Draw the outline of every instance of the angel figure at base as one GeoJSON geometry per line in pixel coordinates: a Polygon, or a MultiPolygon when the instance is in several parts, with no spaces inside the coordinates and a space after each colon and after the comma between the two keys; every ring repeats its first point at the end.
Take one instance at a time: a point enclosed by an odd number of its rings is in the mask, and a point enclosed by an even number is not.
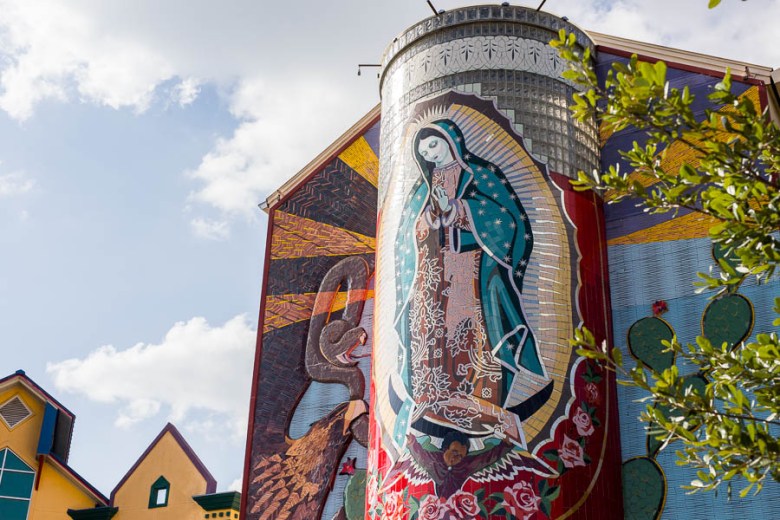
{"type": "MultiPolygon", "coordinates": [[[[504,474],[505,468],[501,468],[499,462],[511,453],[515,453],[515,445],[506,438],[478,450],[472,450],[469,438],[461,432],[452,431],[445,435],[439,449],[429,442],[422,443],[414,434],[408,434],[406,445],[410,453],[393,466],[385,480],[385,489],[391,489],[402,475],[417,483],[428,481],[433,481],[435,495],[446,500],[459,491],[469,479],[481,479],[504,474]]],[[[524,456],[516,455],[509,465],[512,470],[523,469],[546,477],[557,476],[557,473],[544,462],[526,453],[524,456]]]]}
{"type": "Polygon", "coordinates": [[[468,478],[475,473],[489,466],[497,461],[512,449],[512,445],[505,440],[493,447],[478,453],[469,453],[469,440],[465,435],[459,432],[452,432],[443,439],[441,451],[430,451],[425,449],[413,435],[409,435],[407,445],[418,465],[424,470],[434,483],[436,495],[442,498],[448,498],[460,490],[468,478]]]}

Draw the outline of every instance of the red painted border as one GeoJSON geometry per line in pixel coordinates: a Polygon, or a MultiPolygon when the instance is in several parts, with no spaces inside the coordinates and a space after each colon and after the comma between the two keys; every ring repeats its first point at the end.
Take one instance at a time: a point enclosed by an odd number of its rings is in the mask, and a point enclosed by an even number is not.
{"type": "Polygon", "coordinates": [[[258,322],[255,357],[249,407],[244,467],[242,475],[242,490],[239,514],[245,516],[249,514],[246,510],[248,497],[249,476],[255,417],[257,402],[257,393],[259,384],[261,355],[267,292],[267,284],[271,260],[271,247],[275,213],[275,208],[281,201],[269,208],[269,217],[267,229],[260,304],[258,322]]]}
{"type": "MultiPolygon", "coordinates": [[[[606,235],[606,225],[602,200],[593,192],[577,192],[571,187],[570,178],[556,172],[548,171],[551,181],[562,193],[563,206],[570,220],[576,228],[575,239],[580,257],[577,265],[579,284],[577,299],[581,322],[588,327],[596,338],[597,342],[606,341],[610,348],[613,344],[613,337],[606,235]]],[[[606,371],[604,384],[608,389],[608,396],[604,415],[610,419],[602,442],[606,443],[599,473],[588,483],[590,490],[582,503],[576,505],[579,494],[584,491],[581,480],[568,481],[566,488],[562,485],[562,494],[570,495],[569,502],[553,503],[552,517],[563,515],[568,518],[623,518],[623,504],[621,475],[622,459],[621,452],[619,415],[616,378],[613,373],[606,371]]]]}
{"type": "MultiPolygon", "coordinates": [[[[726,74],[712,69],[708,69],[665,60],[655,57],[646,55],[628,52],[624,50],[606,46],[596,46],[597,52],[604,52],[626,58],[630,58],[636,54],[639,60],[651,63],[660,61],[664,61],[669,67],[689,72],[697,73],[722,79],[726,74]]],[[[746,83],[765,86],[765,83],[755,78],[746,78],[743,76],[737,76],[732,70],[732,78],[741,82],[746,83]]]]}
{"type": "Polygon", "coordinates": [[[206,481],[206,493],[208,494],[216,492],[216,481],[197,455],[181,434],[172,423],[168,423],[147,448],[114,488],[111,492],[109,505],[113,506],[116,493],[124,484],[135,471],[141,463],[149,454],[152,450],[160,441],[166,433],[170,433],[180,446],[193,464],[206,481]]]}

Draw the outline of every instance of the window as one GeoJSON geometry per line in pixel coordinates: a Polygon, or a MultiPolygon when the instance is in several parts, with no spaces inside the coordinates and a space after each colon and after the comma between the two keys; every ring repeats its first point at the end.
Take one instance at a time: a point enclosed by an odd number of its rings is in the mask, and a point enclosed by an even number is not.
{"type": "Polygon", "coordinates": [[[0,405],[0,418],[12,429],[27,418],[33,414],[30,411],[24,403],[17,395],[0,405]]]}
{"type": "Polygon", "coordinates": [[[10,449],[2,449],[0,453],[0,517],[4,520],[26,520],[29,508],[35,476],[34,470],[18,457],[10,449]]]}
{"type": "Polygon", "coordinates": [[[151,488],[149,502],[149,508],[167,507],[170,487],[169,482],[161,475],[152,485],[151,488]]]}

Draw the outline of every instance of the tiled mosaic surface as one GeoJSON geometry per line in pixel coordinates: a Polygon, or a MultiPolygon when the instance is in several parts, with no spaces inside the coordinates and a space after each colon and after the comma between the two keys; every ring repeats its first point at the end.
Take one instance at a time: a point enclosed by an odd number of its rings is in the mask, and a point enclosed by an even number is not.
{"type": "Polygon", "coordinates": [[[351,143],[333,160],[296,187],[287,198],[270,209],[268,265],[261,319],[262,331],[248,472],[245,478],[248,484],[246,519],[307,518],[330,518],[343,514],[356,503],[362,508],[366,457],[368,387],[373,309],[373,272],[375,240],[378,122],[351,143]]]}
{"type": "Polygon", "coordinates": [[[432,36],[431,42],[439,42],[478,35],[491,36],[517,36],[546,42],[562,28],[574,33],[581,44],[593,47],[586,35],[574,25],[548,13],[518,6],[494,6],[465,7],[449,10],[439,16],[428,18],[409,28],[396,38],[386,50],[382,62],[385,67],[400,53],[406,51],[406,47],[417,42],[424,37],[432,36]]]}
{"type": "MultiPolygon", "coordinates": [[[[573,122],[565,109],[574,87],[554,77],[559,65],[540,42],[548,41],[565,22],[530,9],[493,6],[457,9],[414,26],[397,38],[384,57],[382,151],[379,155],[378,123],[272,210],[271,245],[262,320],[262,348],[250,448],[246,518],[361,518],[365,494],[367,452],[355,439],[366,439],[364,406],[370,398],[369,356],[374,344],[395,333],[393,325],[375,326],[374,289],[393,293],[395,284],[373,284],[374,256],[377,240],[394,248],[395,239],[382,240],[375,227],[380,154],[383,172],[400,168],[411,176],[408,164],[402,165],[414,107],[449,91],[473,94],[471,101],[451,93],[450,102],[477,110],[458,120],[463,134],[472,137],[495,123],[509,139],[502,143],[517,158],[519,145],[531,165],[570,176],[597,165],[598,133],[594,127],[573,122]],[[346,324],[327,329],[331,319],[346,324]]],[[[525,271],[524,302],[529,329],[559,329],[567,319],[572,326],[582,317],[600,338],[607,336],[604,241],[608,239],[614,342],[624,348],[629,327],[650,313],[650,303],[660,299],[669,303],[665,318],[684,341],[698,335],[707,299],[688,290],[694,271],[708,269],[711,262],[706,230],[708,223],[689,213],[674,219],[646,215],[629,202],[607,207],[605,227],[599,202],[587,195],[571,193],[563,176],[550,172],[544,181],[557,198],[551,205],[526,182],[530,175],[501,162],[498,145],[468,144],[478,158],[490,157],[520,198],[534,230],[541,226],[525,271]],[[580,289],[576,301],[561,290],[547,297],[541,280],[550,278],[535,255],[555,254],[555,243],[541,240],[545,231],[544,211],[565,209],[578,231],[567,221],[561,221],[571,252],[579,249],[581,263],[572,266],[566,278],[580,289]]],[[[474,467],[484,465],[480,481],[472,479],[442,501],[430,473],[421,468],[398,486],[378,485],[389,466],[378,424],[372,424],[371,466],[379,469],[369,481],[369,509],[383,518],[425,517],[444,508],[480,508],[475,518],[527,517],[529,506],[538,517],[621,518],[618,446],[610,429],[616,426],[617,404],[599,371],[565,356],[565,338],[561,334],[539,358],[554,384],[547,412],[532,415],[522,422],[529,451],[539,439],[554,430],[549,442],[536,452],[559,476],[547,478],[518,469],[509,485],[495,476],[508,471],[503,443],[468,440],[467,461],[474,467]]],[[[777,486],[771,486],[758,498],[727,503],[724,495],[684,495],[678,486],[692,479],[690,472],[675,466],[668,450],[653,457],[664,479],[662,518],[780,518],[777,486]]],[[[632,420],[639,413],[638,394],[619,388],[623,461],[647,455],[647,439],[641,424],[632,420]]],[[[772,296],[780,290],[778,282],[765,286],[747,285],[740,291],[755,307],[755,332],[769,327],[772,296]]],[[[394,187],[383,181],[379,195],[385,209],[382,220],[393,225],[401,219],[389,208],[402,208],[414,186],[408,180],[394,187]]],[[[703,111],[705,90],[719,80],[711,76],[669,67],[671,85],[689,84],[698,95],[697,107],[703,111]]],[[[629,129],[612,136],[604,135],[603,163],[616,159],[619,150],[641,136],[629,129]]],[[[442,453],[442,439],[418,437],[420,459],[431,468],[431,454],[442,453]]],[[[656,516],[647,492],[653,482],[645,481],[642,496],[626,495],[627,511],[643,511],[633,503],[643,500],[645,515],[656,516]]],[[[689,150],[674,143],[666,159],[671,169],[690,157],[689,150]]],[[[738,92],[758,100],[759,88],[734,81],[738,92]]],[[[601,72],[616,57],[602,52],[598,65],[601,72]]],[[[631,468],[640,480],[648,478],[647,469],[631,468]]],[[[388,403],[375,393],[375,406],[387,409],[388,403]]],[[[581,32],[578,41],[590,45],[581,32]]],[[[520,465],[532,466],[527,456],[520,465]]]]}
{"type": "MultiPolygon", "coordinates": [[[[578,40],[583,47],[592,45],[585,35],[574,26],[551,15],[520,7],[496,7],[458,9],[424,21],[402,34],[386,51],[381,83],[383,132],[384,136],[403,131],[403,122],[408,119],[408,110],[414,103],[451,89],[462,90],[465,85],[478,85],[480,96],[495,100],[498,108],[506,113],[522,136],[530,152],[554,171],[574,178],[579,168],[588,171],[597,166],[598,137],[594,125],[582,125],[571,118],[567,108],[575,88],[559,76],[563,69],[555,51],[546,43],[557,36],[558,29],[564,27],[578,35],[578,40]]],[[[388,157],[388,151],[383,150],[381,156],[388,157]]],[[[396,136],[389,141],[398,142],[396,136]]]]}
{"type": "MultiPolygon", "coordinates": [[[[707,238],[710,221],[684,210],[674,219],[669,215],[647,215],[632,199],[605,206],[614,338],[629,360],[628,337],[631,327],[653,316],[653,302],[664,302],[669,309],[660,317],[682,342],[693,342],[702,332],[702,316],[710,302],[708,294],[695,294],[696,273],[715,269],[711,241],[707,238]]],[[[618,390],[621,421],[621,443],[624,462],[624,497],[627,513],[638,520],[667,519],[759,519],[780,517],[780,486],[771,483],[758,497],[728,500],[726,492],[688,495],[681,487],[696,478],[694,471],[675,465],[675,445],[655,455],[652,439],[648,439],[643,424],[636,419],[646,405],[636,401],[644,396],[634,389],[620,386],[618,390]]],[[[780,281],[758,286],[749,280],[740,290],[740,295],[751,301],[755,314],[753,334],[771,329],[773,297],[780,292],[780,281]]],[[[709,107],[706,94],[720,79],[704,72],[690,71],[669,64],[668,77],[672,87],[689,86],[696,99],[694,109],[701,114],[709,107]]],[[[614,135],[603,135],[602,163],[604,167],[619,160],[618,151],[645,139],[640,132],[630,128],[614,135]]],[[[672,171],[677,171],[682,161],[695,161],[693,151],[680,143],[672,143],[663,164],[672,171]]],[[[758,103],[761,95],[759,86],[733,80],[734,91],[758,103]]],[[[597,67],[600,74],[605,74],[612,61],[626,59],[600,51],[597,67]]],[[[631,175],[646,185],[647,181],[631,175]]]]}
{"type": "Polygon", "coordinates": [[[621,517],[620,499],[614,488],[619,479],[617,445],[606,440],[617,428],[609,419],[614,400],[605,374],[574,355],[568,341],[573,326],[583,319],[603,334],[608,320],[604,299],[603,238],[599,239],[600,214],[591,195],[574,195],[564,176],[548,173],[546,167],[527,152],[514,124],[490,102],[472,95],[450,92],[418,104],[409,112],[403,132],[383,134],[383,152],[391,153],[380,174],[380,208],[373,395],[367,507],[370,518],[426,518],[435,514],[467,514],[469,518],[519,518],[532,513],[555,518],[573,514],[586,515],[610,505],[601,518],[621,517]],[[521,494],[534,500],[523,510],[514,502],[521,494]]]}

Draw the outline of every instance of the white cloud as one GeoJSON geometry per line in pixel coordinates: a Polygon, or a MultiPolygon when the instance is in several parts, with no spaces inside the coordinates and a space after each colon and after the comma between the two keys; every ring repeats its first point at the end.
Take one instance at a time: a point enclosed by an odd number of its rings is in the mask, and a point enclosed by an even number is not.
{"type": "Polygon", "coordinates": [[[200,92],[200,82],[194,78],[186,78],[186,79],[178,83],[174,88],[172,92],[172,100],[177,103],[180,107],[184,107],[193,103],[197,98],[200,92]]]}
{"type": "Polygon", "coordinates": [[[232,95],[231,112],[242,121],[230,137],[219,139],[213,149],[189,175],[201,183],[201,187],[190,195],[190,200],[210,205],[229,215],[240,215],[250,218],[257,213],[257,204],[271,191],[277,188],[288,178],[297,172],[349,127],[350,123],[346,122],[343,113],[351,110],[348,93],[331,88],[325,77],[288,78],[285,82],[256,79],[243,81],[232,95]]]}
{"type": "Polygon", "coordinates": [[[763,0],[752,2],[723,2],[717,9],[708,9],[706,0],[693,0],[682,2],[675,0],[616,0],[607,2],[603,0],[558,0],[546,4],[544,9],[562,16],[566,16],[581,28],[641,41],[674,47],[697,52],[774,67],[780,66],[780,53],[773,30],[756,30],[760,25],[759,20],[780,20],[780,0],[763,0]]]}
{"type": "Polygon", "coordinates": [[[16,120],[25,120],[32,115],[35,105],[46,99],[63,100],[76,97],[83,101],[118,108],[129,107],[141,112],[147,108],[158,84],[175,76],[173,66],[156,50],[147,45],[141,40],[120,35],[72,4],[55,1],[26,1],[0,0],[0,57],[4,58],[0,71],[0,107],[16,120]]]}
{"type": "Polygon", "coordinates": [[[229,224],[223,220],[213,220],[200,217],[197,217],[191,220],[191,227],[194,234],[199,237],[211,240],[224,240],[228,238],[230,234],[229,224]]]}
{"type": "Polygon", "coordinates": [[[197,317],[185,322],[176,323],[167,333],[161,342],[154,344],[139,343],[126,349],[118,349],[113,346],[102,346],[81,359],[73,359],[47,364],[47,372],[51,375],[58,390],[83,395],[95,401],[120,406],[115,421],[116,426],[127,427],[156,415],[165,407],[171,421],[187,422],[194,411],[204,412],[229,422],[235,435],[239,437],[245,433],[251,373],[256,333],[249,324],[245,315],[238,315],[221,326],[211,327],[204,318],[197,317]]]}
{"type": "Polygon", "coordinates": [[[236,491],[241,492],[242,490],[243,479],[242,478],[238,478],[233,481],[228,487],[228,491],[236,491]]]}
{"type": "Polygon", "coordinates": [[[136,423],[155,416],[159,411],[162,405],[159,401],[148,399],[134,399],[121,409],[115,423],[116,426],[124,428],[130,427],[136,423]]]}
{"type": "Polygon", "coordinates": [[[23,172],[14,172],[9,174],[0,175],[0,197],[9,197],[23,194],[32,190],[35,186],[35,180],[28,177],[28,175],[23,172]]]}

